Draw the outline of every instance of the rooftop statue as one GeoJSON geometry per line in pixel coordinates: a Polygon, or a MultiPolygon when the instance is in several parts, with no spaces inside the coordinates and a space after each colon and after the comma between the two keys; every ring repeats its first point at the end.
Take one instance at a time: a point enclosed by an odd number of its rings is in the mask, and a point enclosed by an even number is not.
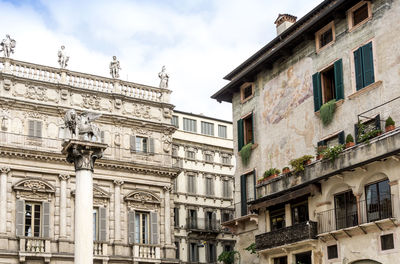
{"type": "Polygon", "coordinates": [[[158,75],[160,79],[160,82],[159,87],[162,88],[168,89],[168,86],[169,76],[166,72],[166,67],[164,66],[163,65],[162,70],[158,75]]]}
{"type": "Polygon", "coordinates": [[[13,38],[12,40],[8,34],[7,33],[5,40],[4,38],[0,44],[1,48],[0,52],[1,51],[5,52],[4,53],[4,57],[9,58],[12,52],[13,53],[14,53],[14,49],[16,45],[16,42],[13,38]]]}
{"type": "Polygon", "coordinates": [[[110,63],[110,73],[113,79],[114,78],[119,78],[119,70],[121,70],[120,63],[117,59],[116,56],[113,56],[113,60],[110,63]]]}
{"type": "Polygon", "coordinates": [[[62,45],[60,50],[58,52],[58,63],[59,63],[61,68],[64,69],[68,66],[69,56],[68,57],[65,51],[65,47],[66,46],[62,45]]]}
{"type": "Polygon", "coordinates": [[[64,137],[65,140],[71,139],[75,139],[94,142],[101,143],[101,138],[100,131],[96,124],[92,123],[102,115],[88,112],[85,112],[80,115],[78,115],[74,109],[71,109],[66,112],[64,119],[65,128],[64,137]]]}

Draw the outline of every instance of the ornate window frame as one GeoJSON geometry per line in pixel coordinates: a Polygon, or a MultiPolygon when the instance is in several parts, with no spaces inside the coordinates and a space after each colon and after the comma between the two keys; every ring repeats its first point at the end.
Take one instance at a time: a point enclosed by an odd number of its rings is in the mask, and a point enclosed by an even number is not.
{"type": "Polygon", "coordinates": [[[41,179],[31,178],[26,178],[14,184],[12,188],[16,193],[16,198],[19,199],[34,201],[46,201],[50,202],[55,192],[55,187],[46,181],[41,179]]]}

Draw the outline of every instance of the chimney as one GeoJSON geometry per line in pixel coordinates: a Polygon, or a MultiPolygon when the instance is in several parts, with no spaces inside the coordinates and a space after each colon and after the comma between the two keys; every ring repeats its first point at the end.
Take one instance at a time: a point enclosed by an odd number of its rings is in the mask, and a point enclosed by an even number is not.
{"type": "Polygon", "coordinates": [[[279,35],[296,22],[297,17],[293,16],[289,14],[279,14],[278,17],[275,22],[277,31],[277,35],[279,35]]]}

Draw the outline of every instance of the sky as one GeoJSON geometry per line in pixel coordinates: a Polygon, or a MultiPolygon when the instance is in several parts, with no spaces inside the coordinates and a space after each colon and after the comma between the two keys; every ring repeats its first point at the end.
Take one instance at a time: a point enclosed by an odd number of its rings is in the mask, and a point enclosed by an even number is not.
{"type": "Polygon", "coordinates": [[[169,75],[169,87],[172,91],[171,102],[178,110],[232,121],[232,105],[228,103],[220,103],[209,97],[229,82],[222,78],[265,45],[276,36],[275,20],[279,13],[289,13],[300,18],[320,3],[321,0],[146,0],[21,0],[0,0],[0,40],[8,33],[17,43],[13,59],[57,67],[57,52],[61,45],[65,45],[67,53],[70,57],[68,69],[76,71],[109,77],[109,63],[115,54],[121,63],[120,79],[158,87],[159,83],[158,74],[164,64],[169,75]]]}

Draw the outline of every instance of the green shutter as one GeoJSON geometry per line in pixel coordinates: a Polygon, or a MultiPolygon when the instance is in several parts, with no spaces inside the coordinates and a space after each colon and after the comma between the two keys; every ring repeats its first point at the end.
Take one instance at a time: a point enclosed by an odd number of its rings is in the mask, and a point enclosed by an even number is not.
{"type": "Polygon", "coordinates": [[[319,111],[320,108],[322,104],[322,100],[321,85],[321,80],[320,73],[318,72],[314,74],[313,74],[312,78],[313,82],[313,86],[314,104],[314,108],[315,112],[319,111]]]}
{"type": "Polygon", "coordinates": [[[242,148],[244,144],[244,137],[243,124],[243,120],[241,119],[240,118],[237,122],[238,138],[238,150],[239,152],[242,148]]]}
{"type": "Polygon", "coordinates": [[[251,115],[252,130],[252,142],[250,143],[254,144],[255,141],[254,136],[255,133],[254,132],[255,127],[254,116],[254,111],[251,115]]]}
{"type": "Polygon", "coordinates": [[[360,48],[355,51],[354,52],[354,57],[355,71],[356,89],[357,90],[359,90],[363,88],[364,87],[363,76],[362,54],[361,48],[360,48]]]}
{"type": "Polygon", "coordinates": [[[345,136],[344,131],[342,131],[338,134],[338,138],[339,144],[344,144],[345,142],[345,136]]]}
{"type": "Polygon", "coordinates": [[[375,118],[375,128],[379,130],[381,130],[381,128],[380,115],[378,114],[375,118]]]}
{"type": "Polygon", "coordinates": [[[372,42],[369,42],[369,43],[365,45],[361,48],[362,50],[362,54],[363,74],[363,81],[364,87],[374,83],[375,79],[374,78],[374,68],[373,59],[372,42]]]}
{"type": "Polygon", "coordinates": [[[355,143],[358,144],[358,124],[357,122],[354,126],[355,134],[355,143]]]}
{"type": "Polygon", "coordinates": [[[334,70],[335,88],[336,99],[337,101],[343,99],[344,99],[344,95],[343,76],[343,71],[342,58],[334,63],[334,70]]]}
{"type": "Polygon", "coordinates": [[[241,181],[240,187],[241,191],[241,216],[243,216],[247,215],[247,203],[246,186],[246,175],[241,175],[240,181],[241,181]]]}
{"type": "Polygon", "coordinates": [[[256,172],[254,169],[253,174],[253,181],[254,195],[254,200],[256,200],[256,196],[257,198],[256,193],[256,172]]]}

